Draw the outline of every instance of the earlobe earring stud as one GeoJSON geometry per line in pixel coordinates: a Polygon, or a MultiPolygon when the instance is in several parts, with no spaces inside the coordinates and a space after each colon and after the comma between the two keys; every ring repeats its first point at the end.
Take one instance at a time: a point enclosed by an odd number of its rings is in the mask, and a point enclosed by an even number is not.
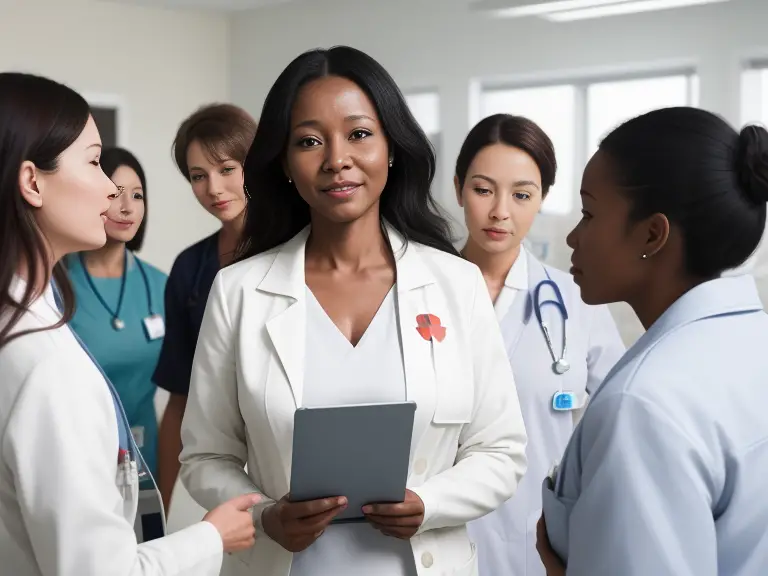
{"type": "Polygon", "coordinates": [[[648,255],[645,253],[644,253],[641,255],[641,259],[645,259],[644,260],[648,258],[648,255]]]}
{"type": "Polygon", "coordinates": [[[394,160],[390,159],[388,164],[390,168],[393,166],[393,161],[394,160]]]}
{"type": "Polygon", "coordinates": [[[289,184],[292,183],[292,180],[289,176],[288,181],[289,184]]]}

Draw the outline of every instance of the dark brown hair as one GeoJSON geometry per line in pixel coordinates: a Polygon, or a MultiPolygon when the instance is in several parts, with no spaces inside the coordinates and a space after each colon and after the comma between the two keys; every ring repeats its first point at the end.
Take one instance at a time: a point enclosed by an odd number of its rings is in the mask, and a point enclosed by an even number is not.
{"type": "Polygon", "coordinates": [[[191,142],[198,141],[211,161],[216,162],[232,159],[243,165],[256,131],[256,122],[245,110],[230,104],[211,104],[198,109],[180,125],[173,143],[173,152],[176,165],[185,178],[190,181],[189,168],[187,164],[187,152],[191,142]]]}
{"type": "Polygon", "coordinates": [[[549,190],[554,183],[557,167],[554,147],[549,137],[536,123],[524,117],[505,114],[496,114],[483,119],[470,131],[463,144],[457,159],[455,175],[458,179],[460,186],[463,186],[467,173],[472,162],[479,152],[487,146],[499,143],[514,147],[523,151],[531,157],[537,165],[541,174],[542,196],[546,197],[549,190]]]}
{"type": "MultiPolygon", "coordinates": [[[[47,270],[49,251],[46,241],[34,218],[34,208],[23,199],[19,189],[19,172],[23,161],[32,162],[39,171],[54,172],[58,169],[58,158],[81,134],[90,116],[90,106],[78,93],[63,85],[43,77],[20,73],[0,73],[0,318],[5,319],[0,326],[0,348],[18,337],[41,329],[10,333],[37,296],[38,287],[52,279],[40,277],[41,271],[47,270]],[[25,265],[26,288],[19,302],[9,292],[21,265],[25,265]]],[[[61,327],[70,319],[74,310],[74,295],[66,273],[59,262],[52,271],[63,301],[63,318],[51,328],[61,327]]]]}

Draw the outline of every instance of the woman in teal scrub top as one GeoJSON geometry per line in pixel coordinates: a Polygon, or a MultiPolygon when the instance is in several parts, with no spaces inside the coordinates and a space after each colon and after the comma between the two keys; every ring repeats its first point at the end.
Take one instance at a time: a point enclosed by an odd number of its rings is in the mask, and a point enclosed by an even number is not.
{"type": "Polygon", "coordinates": [[[164,292],[167,275],[133,255],[141,247],[146,227],[146,182],[143,170],[137,159],[125,149],[113,148],[102,152],[101,166],[117,187],[105,223],[107,242],[103,248],[70,256],[66,261],[76,298],[76,312],[70,324],[85,343],[114,385],[124,406],[134,436],[153,476],[156,472],[158,427],[154,403],[156,388],[151,379],[159,356],[164,334],[164,292]]]}

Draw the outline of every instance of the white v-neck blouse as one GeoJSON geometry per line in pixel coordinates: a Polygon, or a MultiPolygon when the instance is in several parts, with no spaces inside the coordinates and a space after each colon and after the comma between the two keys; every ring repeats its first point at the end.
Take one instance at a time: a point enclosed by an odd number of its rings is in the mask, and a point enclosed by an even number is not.
{"type": "MultiPolygon", "coordinates": [[[[396,311],[396,290],[394,286],[387,294],[373,319],[357,345],[353,346],[339,330],[307,287],[307,327],[303,405],[309,407],[352,404],[397,402],[406,400],[404,367],[396,311]]],[[[291,576],[358,576],[363,573],[367,576],[417,576],[411,547],[408,541],[385,536],[367,524],[343,524],[329,526],[320,538],[307,549],[293,556],[291,576]]]]}

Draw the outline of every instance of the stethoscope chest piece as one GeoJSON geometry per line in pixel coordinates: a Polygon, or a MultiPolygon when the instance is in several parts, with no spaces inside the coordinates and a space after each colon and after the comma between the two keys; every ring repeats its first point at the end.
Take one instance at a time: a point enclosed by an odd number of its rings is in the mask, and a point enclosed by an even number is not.
{"type": "Polygon", "coordinates": [[[570,368],[570,364],[565,358],[561,357],[554,362],[552,366],[555,373],[559,375],[565,374],[570,368]]]}

